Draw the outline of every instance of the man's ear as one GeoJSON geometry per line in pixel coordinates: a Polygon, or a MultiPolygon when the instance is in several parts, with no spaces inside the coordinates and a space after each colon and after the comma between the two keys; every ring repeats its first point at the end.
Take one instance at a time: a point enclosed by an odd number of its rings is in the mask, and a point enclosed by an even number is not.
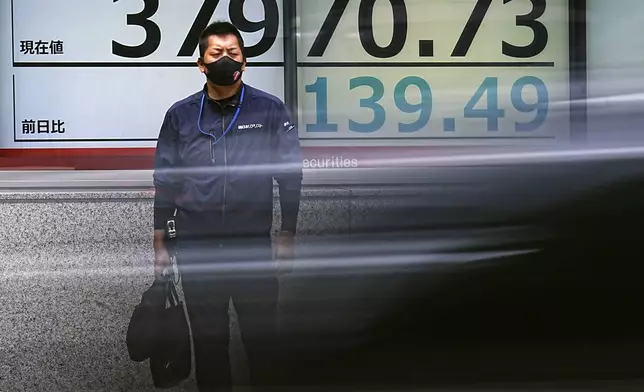
{"type": "Polygon", "coordinates": [[[202,73],[205,73],[206,70],[205,63],[201,57],[197,59],[197,63],[198,67],[202,73]]]}

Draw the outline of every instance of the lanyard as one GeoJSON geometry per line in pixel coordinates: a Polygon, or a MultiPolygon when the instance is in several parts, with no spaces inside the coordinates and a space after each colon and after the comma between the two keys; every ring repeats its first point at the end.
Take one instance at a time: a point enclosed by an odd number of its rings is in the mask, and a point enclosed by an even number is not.
{"type": "Polygon", "coordinates": [[[214,141],[212,144],[215,145],[224,138],[227,133],[231,130],[239,115],[244,98],[245,86],[242,86],[240,101],[232,120],[220,138],[218,138],[214,135],[203,131],[200,124],[202,117],[204,104],[205,102],[206,92],[202,93],[200,108],[197,125],[199,131],[203,134],[213,137],[214,141]]]}

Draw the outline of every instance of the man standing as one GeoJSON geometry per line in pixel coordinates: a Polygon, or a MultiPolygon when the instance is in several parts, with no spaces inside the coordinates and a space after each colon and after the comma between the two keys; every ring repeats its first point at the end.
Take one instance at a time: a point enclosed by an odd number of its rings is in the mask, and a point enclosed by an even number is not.
{"type": "Polygon", "coordinates": [[[154,211],[155,233],[155,272],[159,277],[170,262],[163,240],[166,222],[176,213],[178,260],[186,304],[193,334],[197,382],[201,391],[231,386],[231,377],[228,353],[229,337],[228,307],[231,297],[236,308],[249,361],[252,383],[259,384],[270,382],[271,362],[276,351],[277,278],[272,261],[271,229],[273,216],[273,178],[278,182],[282,215],[281,232],[276,243],[277,258],[291,258],[300,200],[302,173],[302,160],[297,129],[284,103],[276,97],[244,83],[242,77],[246,64],[243,39],[236,27],[227,22],[214,22],[200,36],[198,68],[208,78],[202,90],[177,102],[167,111],[160,131],[155,158],[154,182],[156,191],[154,211]]]}

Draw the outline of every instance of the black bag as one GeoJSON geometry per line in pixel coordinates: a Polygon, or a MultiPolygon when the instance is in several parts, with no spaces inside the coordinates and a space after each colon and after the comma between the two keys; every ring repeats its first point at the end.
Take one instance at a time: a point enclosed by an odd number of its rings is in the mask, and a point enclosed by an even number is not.
{"type": "Polygon", "coordinates": [[[163,283],[156,281],[143,293],[141,301],[135,308],[132,314],[128,327],[126,337],[126,342],[130,358],[136,362],[141,362],[150,358],[156,345],[157,337],[157,319],[159,314],[165,309],[166,299],[165,287],[163,283]]]}
{"type": "Polygon", "coordinates": [[[156,317],[155,340],[155,346],[150,357],[150,368],[155,388],[169,388],[177,385],[191,374],[191,355],[190,334],[183,303],[179,299],[174,283],[170,278],[163,283],[165,294],[170,307],[165,308],[165,300],[163,308],[156,317]]]}

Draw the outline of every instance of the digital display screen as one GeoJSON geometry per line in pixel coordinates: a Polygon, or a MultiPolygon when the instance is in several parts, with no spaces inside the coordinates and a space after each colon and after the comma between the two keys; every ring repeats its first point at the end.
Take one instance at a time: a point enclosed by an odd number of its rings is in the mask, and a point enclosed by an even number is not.
{"type": "Polygon", "coordinates": [[[314,145],[425,145],[501,143],[518,140],[565,140],[569,138],[568,96],[569,92],[568,10],[566,1],[526,0],[353,0],[303,1],[298,2],[299,22],[299,94],[301,138],[314,145]]]}
{"type": "Polygon", "coordinates": [[[12,18],[13,36],[13,64],[4,64],[2,80],[9,78],[15,107],[14,140],[23,147],[33,141],[54,143],[46,146],[75,146],[81,141],[90,146],[154,146],[165,113],[173,103],[200,90],[206,79],[197,67],[199,33],[213,20],[231,20],[242,32],[249,57],[249,66],[244,76],[246,82],[283,99],[283,40],[281,36],[281,0],[250,0],[243,2],[232,0],[191,0],[173,1],[151,0],[46,0],[13,0],[12,18]]]}
{"type": "MultiPolygon", "coordinates": [[[[568,1],[537,0],[297,0],[298,106],[299,133],[303,146],[349,146],[496,145],[509,143],[566,141],[570,138],[569,95],[568,1]]],[[[205,79],[196,66],[199,33],[213,20],[230,20],[239,27],[245,40],[249,64],[243,80],[284,100],[284,48],[282,0],[181,0],[14,0],[2,2],[2,29],[12,40],[1,43],[2,127],[0,148],[129,147],[154,147],[165,111],[175,102],[201,89],[205,79]]]]}

